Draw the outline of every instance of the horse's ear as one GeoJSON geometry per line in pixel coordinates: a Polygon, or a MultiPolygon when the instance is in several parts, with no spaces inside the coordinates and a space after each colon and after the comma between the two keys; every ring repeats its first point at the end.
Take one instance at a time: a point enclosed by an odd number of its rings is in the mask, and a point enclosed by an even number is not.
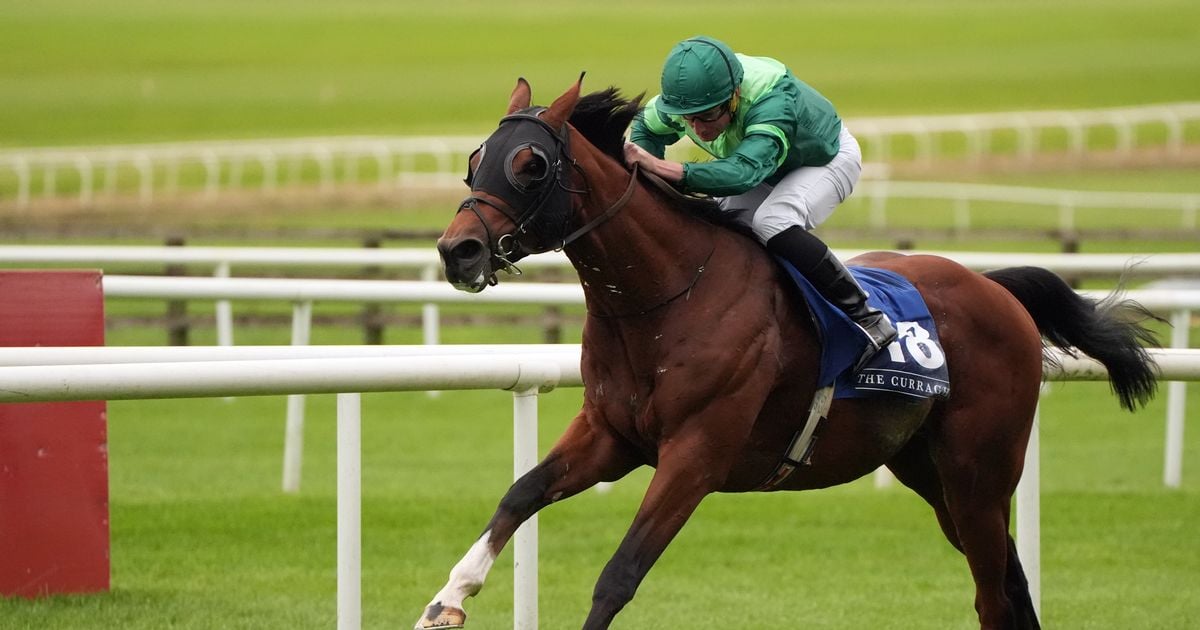
{"type": "Polygon", "coordinates": [[[543,120],[555,128],[561,127],[569,118],[578,102],[580,96],[582,81],[585,74],[582,72],[577,82],[554,102],[542,116],[543,120]]]}
{"type": "Polygon", "coordinates": [[[522,77],[520,77],[511,95],[507,115],[510,115],[519,110],[529,107],[531,103],[531,88],[527,81],[522,77]]]}

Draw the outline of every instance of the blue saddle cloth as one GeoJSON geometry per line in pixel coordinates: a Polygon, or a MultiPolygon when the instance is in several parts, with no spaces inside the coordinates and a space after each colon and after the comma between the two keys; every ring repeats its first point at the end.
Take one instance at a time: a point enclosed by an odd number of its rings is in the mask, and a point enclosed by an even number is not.
{"type": "Polygon", "coordinates": [[[891,271],[865,267],[848,267],[868,295],[868,303],[888,314],[899,333],[897,340],[878,353],[855,375],[849,370],[868,343],[865,333],[839,309],[831,304],[786,260],[777,259],[801,290],[809,306],[821,337],[822,352],[818,387],[834,383],[834,398],[864,397],[886,393],[899,393],[921,398],[946,398],[949,394],[949,377],[945,358],[933,319],[921,295],[907,279],[891,271]]]}

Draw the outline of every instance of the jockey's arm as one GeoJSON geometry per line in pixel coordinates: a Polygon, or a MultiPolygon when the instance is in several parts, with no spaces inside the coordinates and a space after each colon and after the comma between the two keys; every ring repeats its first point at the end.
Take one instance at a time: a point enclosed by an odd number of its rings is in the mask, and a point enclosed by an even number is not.
{"type": "Polygon", "coordinates": [[[737,195],[752,189],[774,173],[777,167],[780,148],[774,137],[762,134],[750,134],[731,156],[711,161],[681,163],[658,158],[633,142],[625,145],[625,160],[630,165],[637,163],[639,167],[683,188],[686,192],[695,192],[718,196],[737,195]]]}
{"type": "Polygon", "coordinates": [[[751,133],[740,143],[735,151],[727,157],[705,162],[692,162],[682,165],[682,181],[687,192],[695,192],[718,196],[729,196],[743,193],[755,187],[774,174],[779,165],[782,148],[777,138],[767,134],[751,133]]]}

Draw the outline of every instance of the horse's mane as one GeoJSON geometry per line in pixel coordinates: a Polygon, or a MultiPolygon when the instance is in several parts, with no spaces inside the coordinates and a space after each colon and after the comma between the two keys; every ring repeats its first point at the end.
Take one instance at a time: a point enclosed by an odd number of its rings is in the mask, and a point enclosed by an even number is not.
{"type": "Polygon", "coordinates": [[[606,154],[624,164],[623,151],[624,133],[640,109],[644,93],[640,94],[631,100],[624,99],[617,88],[610,87],[602,91],[592,93],[581,97],[569,121],[586,139],[606,154]]]}
{"type": "MultiPolygon", "coordinates": [[[[591,93],[581,97],[569,121],[586,139],[603,152],[628,168],[624,158],[625,131],[640,111],[644,92],[631,99],[624,99],[616,87],[610,87],[602,91],[591,93]]],[[[685,195],[654,177],[652,189],[671,203],[691,214],[716,223],[727,224],[729,220],[719,210],[715,201],[710,198],[685,195]]]]}

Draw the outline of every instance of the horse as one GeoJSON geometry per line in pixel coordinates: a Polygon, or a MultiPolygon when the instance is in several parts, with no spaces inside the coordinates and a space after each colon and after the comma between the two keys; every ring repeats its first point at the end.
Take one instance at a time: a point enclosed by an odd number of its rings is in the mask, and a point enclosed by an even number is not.
{"type": "Polygon", "coordinates": [[[1111,388],[1128,411],[1149,401],[1156,386],[1156,367],[1142,345],[1153,343],[1144,308],[1115,294],[1099,301],[1081,297],[1053,272],[1031,266],[979,274],[941,257],[872,252],[849,262],[895,271],[916,286],[937,323],[953,387],[947,399],[887,396],[833,400],[819,439],[803,461],[787,461],[786,450],[815,398],[820,342],[805,302],[759,243],[674,200],[622,161],[623,133],[639,109],[642,96],[626,101],[615,87],[581,97],[582,77],[547,108],[531,108],[531,86],[520,78],[499,127],[469,159],[468,195],[437,243],[447,280],[462,291],[480,292],[527,255],[562,249],[578,273],[586,299],[581,365],[585,385],[582,408],[546,456],[507,490],[481,536],[459,561],[416,623],[416,628],[460,628],[466,622],[464,600],[480,591],[491,565],[520,524],[542,508],[648,464],[655,469],[633,523],[596,582],[584,630],[607,628],[706,494],[819,489],[849,482],[884,466],[931,506],[945,539],[966,557],[975,587],[974,606],[982,629],[1040,627],[1009,526],[1011,498],[1021,474],[1048,344],[1092,356],[1108,369],[1111,388]]]}

